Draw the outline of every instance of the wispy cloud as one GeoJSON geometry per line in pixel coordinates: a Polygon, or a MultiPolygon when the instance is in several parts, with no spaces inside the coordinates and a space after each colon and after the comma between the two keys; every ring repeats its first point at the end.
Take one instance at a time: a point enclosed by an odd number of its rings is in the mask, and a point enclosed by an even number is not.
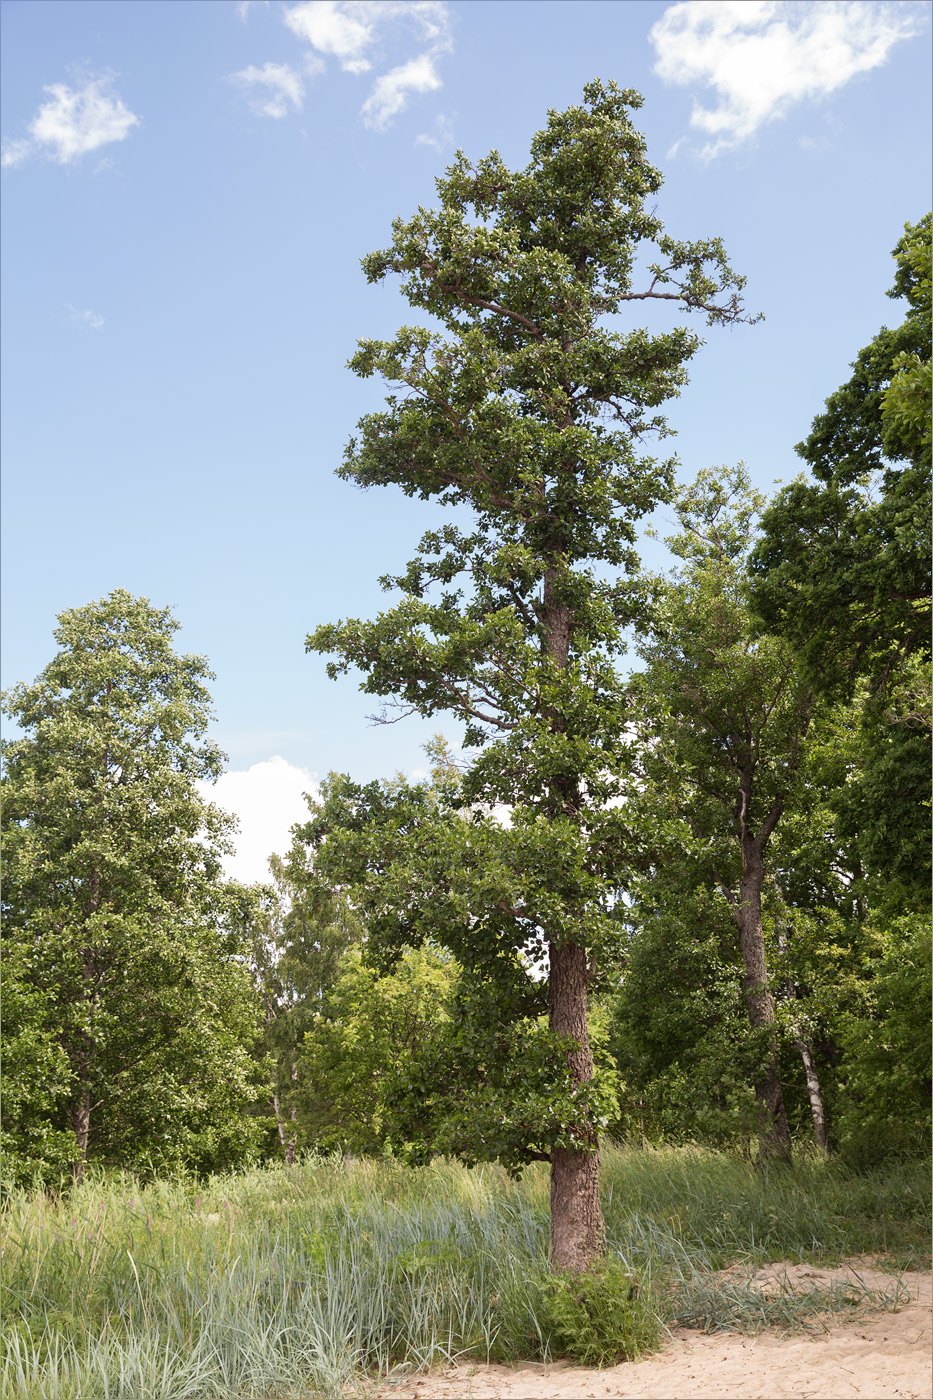
{"type": "Polygon", "coordinates": [[[377,130],[384,130],[406,106],[411,93],[438,90],[442,85],[433,60],[428,54],[423,54],[389,71],[377,79],[370,94],[364,103],[361,111],[365,125],[377,130]]]}
{"type": "Polygon", "coordinates": [[[444,114],[439,114],[435,121],[433,131],[420,133],[415,139],[415,144],[428,146],[439,152],[451,149],[454,143],[454,134],[452,121],[444,114]]]}
{"type": "Polygon", "coordinates": [[[304,0],[285,12],[285,23],[294,33],[308,42],[322,55],[335,57],[346,71],[357,73],[369,71],[373,65],[368,53],[377,43],[381,32],[387,25],[400,22],[410,27],[422,43],[427,44],[431,51],[442,51],[450,47],[449,12],[445,0],[304,0]]]}
{"type": "Polygon", "coordinates": [[[372,71],[388,32],[401,28],[411,31],[421,52],[378,77],[362,107],[363,120],[371,129],[384,130],[405,107],[412,93],[434,91],[442,85],[437,68],[437,58],[451,49],[450,14],[445,0],[304,0],[285,10],[284,21],[291,31],[310,45],[315,54],[335,59],[343,70],[357,75],[372,71]]]}
{"type": "Polygon", "coordinates": [[[42,154],[62,164],[66,164],[109,143],[122,141],[140,122],[112,89],[108,77],[89,80],[83,87],[74,89],[64,84],[54,84],[43,89],[50,99],[42,104],[28,127],[28,137],[11,143],[2,150],[2,165],[8,167],[19,165],[33,155],[42,154]]]}
{"type": "Polygon", "coordinates": [[[304,86],[301,76],[288,65],[268,62],[261,68],[251,65],[230,77],[252,93],[251,106],[258,114],[279,119],[287,116],[290,106],[299,111],[303,106],[304,86]]]}
{"type": "Polygon", "coordinates": [[[67,303],[65,308],[69,311],[70,320],[75,323],[94,330],[100,330],[104,324],[104,319],[100,314],[88,309],[81,310],[67,303]]]}
{"type": "MultiPolygon", "coordinates": [[[[236,9],[239,18],[245,23],[247,19],[251,6],[257,2],[257,0],[237,0],[236,9]]],[[[267,8],[271,0],[261,0],[267,8]]]]}
{"type": "Polygon", "coordinates": [[[751,139],[762,125],[784,115],[794,104],[827,96],[857,76],[883,64],[895,44],[918,33],[923,21],[920,6],[912,0],[892,4],[870,0],[691,0],[671,5],[649,31],[658,56],[654,71],[665,81],[682,86],[705,84],[713,88],[719,101],[710,108],[695,100],[689,125],[707,138],[699,153],[706,160],[751,139]]]}

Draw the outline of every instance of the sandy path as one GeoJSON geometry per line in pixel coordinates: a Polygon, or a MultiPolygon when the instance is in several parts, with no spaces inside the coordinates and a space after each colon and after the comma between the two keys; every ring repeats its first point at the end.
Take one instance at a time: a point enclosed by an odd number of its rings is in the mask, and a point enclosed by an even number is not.
{"type": "MultiPolygon", "coordinates": [[[[529,1363],[516,1367],[463,1365],[435,1375],[400,1378],[384,1383],[377,1400],[571,1400],[755,1400],[842,1400],[847,1396],[868,1400],[932,1400],[931,1322],[933,1277],[913,1272],[901,1276],[912,1297],[894,1313],[869,1313],[844,1321],[827,1317],[824,1330],[814,1333],[707,1334],[678,1329],[660,1353],[645,1360],[599,1371],[558,1363],[547,1366],[529,1363]]],[[[852,1276],[846,1269],[780,1265],[804,1287],[827,1286],[852,1276]]],[[[870,1287],[891,1288],[892,1276],[859,1268],[859,1275],[870,1287]]],[[[766,1287],[770,1270],[759,1275],[766,1287]]]]}

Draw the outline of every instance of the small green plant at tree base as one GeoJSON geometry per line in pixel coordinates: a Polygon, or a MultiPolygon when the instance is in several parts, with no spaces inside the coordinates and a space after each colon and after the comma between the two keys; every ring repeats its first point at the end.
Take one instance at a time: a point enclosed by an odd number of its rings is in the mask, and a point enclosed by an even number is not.
{"type": "Polygon", "coordinates": [[[621,1260],[610,1256],[584,1273],[552,1273],[540,1278],[538,1305],[535,1310],[549,1351],[554,1355],[572,1359],[583,1365],[603,1367],[634,1359],[658,1348],[660,1344],[660,1325],[652,1290],[645,1277],[632,1272],[621,1260]]]}

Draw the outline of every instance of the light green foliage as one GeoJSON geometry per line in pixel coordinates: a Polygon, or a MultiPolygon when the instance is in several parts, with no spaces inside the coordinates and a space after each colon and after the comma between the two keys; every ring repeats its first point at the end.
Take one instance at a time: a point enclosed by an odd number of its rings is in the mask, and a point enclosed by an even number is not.
{"type": "Polygon", "coordinates": [[[203,737],[210,715],[204,658],[174,653],[172,614],[119,590],[99,602],[62,613],[55,635],[61,649],[33,684],[14,687],[3,706],[22,729],[22,737],[5,742],[3,779],[4,961],[13,991],[10,1057],[16,1055],[13,1096],[4,1124],[14,1178],[45,1156],[51,1172],[61,1155],[48,1159],[44,1145],[70,1130],[79,1162],[87,1155],[111,1162],[219,1164],[240,1156],[250,1137],[240,1109],[250,1091],[252,1042],[257,1028],[255,1003],[238,942],[230,930],[219,866],[228,820],[199,796],[194,781],[219,774],[222,754],[203,737]],[[26,1034],[38,1050],[34,1062],[21,1063],[16,1048],[26,1034]]]}
{"type": "MultiPolygon", "coordinates": [[[[919,1163],[854,1174],[837,1164],[802,1159],[793,1169],[759,1169],[730,1157],[692,1148],[606,1153],[603,1196],[609,1237],[608,1277],[622,1285],[566,1314],[555,1306],[544,1271],[547,1241],[547,1177],[535,1167],[517,1184],[496,1168],[467,1170],[444,1161],[413,1171],[394,1164],[317,1159],[198,1182],[158,1182],[144,1188],[130,1178],[98,1179],[92,1171],[66,1200],[17,1193],[3,1214],[2,1280],[5,1290],[0,1388],[4,1400],[101,1400],[114,1394],[251,1400],[343,1394],[375,1373],[405,1375],[455,1359],[540,1360],[617,1341],[629,1318],[625,1278],[637,1282],[641,1314],[636,1342],[646,1346],[652,1306],[665,1324],[754,1332],[769,1324],[792,1330],[826,1318],[827,1297],[763,1291],[738,1275],[727,1284],[714,1272],[728,1265],[786,1259],[834,1260],[860,1253],[888,1253],[899,1267],[915,1266],[928,1250],[929,1172],[919,1163]]],[[[827,1303],[850,1316],[853,1302],[892,1306],[897,1296],[894,1279],[887,1298],[851,1289],[827,1303]]]]}
{"type": "Polygon", "coordinates": [[[469,1162],[498,1158],[512,1170],[548,1155],[553,1146],[578,1143],[588,1123],[602,1129],[614,1118],[614,1080],[608,1056],[597,1054],[596,1074],[584,1085],[575,1085],[565,1071],[569,1041],[547,1026],[548,986],[530,962],[545,950],[540,923],[566,937],[583,937],[580,893],[593,890],[591,946],[611,947],[616,921],[595,902],[600,889],[581,856],[585,839],[572,823],[529,822],[507,828],[484,813],[463,808],[456,773],[443,761],[434,768],[434,781],[356,784],[337,776],[322,785],[322,801],[299,835],[317,853],[320,878],[339,878],[351,884],[356,907],[369,932],[366,956],[390,970],[402,937],[447,948],[462,969],[446,1023],[428,1040],[397,1084],[393,1107],[409,1157],[423,1162],[436,1150],[459,1155],[469,1162]],[[552,885],[573,879],[578,902],[569,911],[552,885]]]}
{"type": "Polygon", "coordinates": [[[643,1281],[636,1277],[615,1257],[603,1262],[583,1275],[553,1274],[543,1279],[541,1318],[548,1332],[554,1355],[570,1357],[583,1366],[613,1366],[624,1360],[636,1360],[643,1354],[659,1349],[661,1336],[655,1301],[643,1281]]]}
{"type": "Polygon", "coordinates": [[[680,564],[667,579],[655,580],[656,604],[638,647],[646,667],[632,677],[633,721],[639,732],[639,783],[651,784],[645,799],[634,792],[630,800],[678,823],[676,835],[657,821],[647,827],[648,855],[652,838],[681,847],[683,865],[726,896],[737,891],[742,867],[741,832],[775,831],[785,809],[792,806],[814,708],[810,687],[800,675],[792,648],[780,639],[757,634],[748,604],[746,563],[765,498],[750,488],[747,470],[743,466],[700,472],[695,484],[679,493],[674,503],[681,532],[666,541],[680,564]]]}
{"type": "MultiPolygon", "coordinates": [[[[255,1107],[267,1125],[266,1152],[283,1153],[290,1162],[300,1148],[319,1142],[305,1114],[299,1113],[300,1084],[297,1059],[304,1037],[324,1015],[328,997],[341,974],[346,954],[362,940],[364,930],[343,896],[323,886],[308,867],[303,848],[295,844],[284,861],[275,855],[270,858],[274,884],[242,887],[237,891],[237,922],[251,965],[264,1017],[260,1059],[266,1084],[261,1105],[255,1107]]],[[[326,1084],[314,1088],[326,1097],[326,1084]]]]}
{"type": "Polygon", "coordinates": [[[428,948],[405,951],[392,970],[384,975],[365,963],[356,949],[349,950],[342,962],[340,972],[305,1030],[295,1057],[296,1078],[292,1097],[305,1140],[318,1147],[365,1155],[406,1147],[400,1136],[406,1130],[394,1112],[401,1088],[431,1057],[433,1046],[449,1017],[449,1008],[456,989],[457,968],[450,958],[428,948]]]}
{"type": "MultiPolygon", "coordinates": [[[[360,486],[389,485],[457,509],[450,522],[424,536],[414,561],[382,584],[403,596],[374,621],[351,620],[320,627],[308,639],[309,649],[334,654],[330,674],[361,670],[364,690],[426,716],[445,711],[464,724],[464,743],[478,750],[460,786],[447,777],[422,786],[332,783],[305,834],[324,877],[352,888],[374,949],[395,950],[430,939],[451,951],[464,969],[463,997],[485,1008],[486,1030],[465,1006],[458,1030],[474,1073],[437,1109],[441,1140],[458,1153],[504,1158],[512,1167],[563,1148],[590,1154],[612,1097],[595,1079],[586,1034],[586,992],[614,961],[619,923],[615,897],[623,826],[612,800],[625,773],[625,714],[617,665],[627,625],[644,610],[634,547],[636,521],[670,490],[673,462],[645,455],[645,441],[668,432],[658,407],[680,391],[700,337],[683,326],[657,333],[621,323],[644,301],[663,300],[716,324],[740,321],[742,279],[731,270],[719,239],[680,242],[667,235],[650,205],[662,182],[629,115],[642,104],[639,94],[593,81],[577,106],[550,112],[524,170],[509,170],[496,151],[473,165],[461,152],[437,184],[438,206],[394,223],[391,247],[363,260],[369,281],[399,275],[408,303],[431,316],[434,328],[403,327],[391,341],[364,340],[350,365],[361,377],[380,375],[391,389],[385,408],[362,419],[340,474],[360,486]],[[525,1092],[507,1074],[516,1051],[531,1060],[525,1092]]],[[[581,1262],[599,1248],[581,1245],[581,1262]]]]}
{"type": "Polygon", "coordinates": [[[767,626],[791,640],[818,687],[850,691],[860,673],[868,677],[874,690],[884,693],[907,655],[930,656],[930,405],[929,398],[931,298],[930,263],[933,214],[913,225],[908,224],[893,254],[898,268],[890,296],[908,300],[907,318],[895,331],[884,327],[853,363],[854,376],[827,399],[825,412],[815,419],[810,436],[796,448],[817,477],[812,484],[801,479],[781,491],[764,516],[762,539],[751,560],[755,577],[754,604],[767,626]]]}

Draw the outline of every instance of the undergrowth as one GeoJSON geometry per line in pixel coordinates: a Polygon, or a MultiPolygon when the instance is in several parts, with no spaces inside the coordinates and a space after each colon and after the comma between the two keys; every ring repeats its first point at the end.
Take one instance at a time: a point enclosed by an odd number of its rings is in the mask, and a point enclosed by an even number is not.
{"type": "Polygon", "coordinates": [[[883,1297],[853,1280],[829,1293],[757,1286],[754,1266],[783,1259],[833,1262],[848,1256],[883,1254],[898,1269],[925,1262],[930,1179],[923,1165],[903,1164],[862,1176],[816,1158],[768,1170],[700,1148],[606,1152],[603,1173],[609,1252],[605,1266],[584,1280],[553,1277],[547,1270],[547,1177],[536,1168],[517,1183],[493,1166],[468,1170],[447,1161],[412,1170],[395,1163],[315,1159],[197,1183],[161,1181],[143,1188],[130,1177],[89,1178],[66,1198],[14,1195],[2,1211],[4,1348],[0,1360],[2,1400],[281,1400],[351,1393],[399,1367],[417,1371],[466,1355],[482,1361],[565,1357],[600,1365],[653,1350],[664,1324],[751,1331],[767,1325],[802,1326],[816,1313],[899,1304],[897,1284],[883,1297]],[[738,1262],[748,1267],[724,1280],[714,1273],[738,1262]]]}

